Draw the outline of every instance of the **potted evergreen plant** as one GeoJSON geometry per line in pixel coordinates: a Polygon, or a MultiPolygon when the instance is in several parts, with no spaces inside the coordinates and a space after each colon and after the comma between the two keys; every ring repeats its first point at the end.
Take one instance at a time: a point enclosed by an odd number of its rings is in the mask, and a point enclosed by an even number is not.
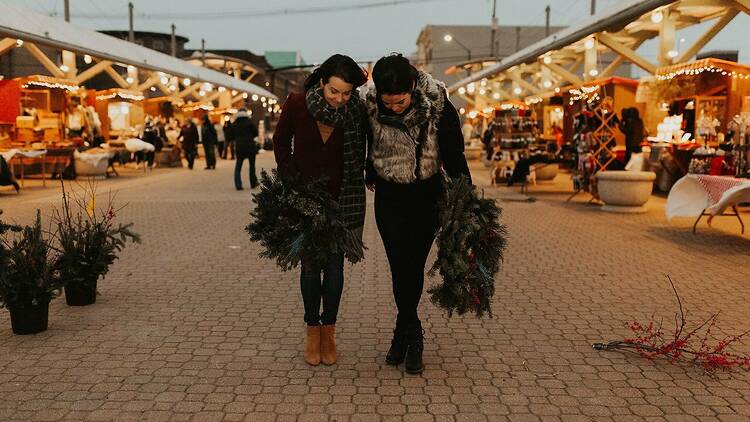
{"type": "Polygon", "coordinates": [[[115,224],[116,212],[111,200],[103,210],[97,210],[95,204],[95,188],[90,185],[83,198],[73,198],[63,189],[63,205],[61,210],[56,210],[53,215],[56,231],[58,253],[57,265],[64,287],[66,303],[71,306],[83,306],[95,303],[98,279],[107,274],[112,263],[118,258],[117,254],[122,250],[128,241],[140,242],[139,236],[131,231],[132,224],[115,224]]]}
{"type": "Polygon", "coordinates": [[[50,239],[42,228],[40,212],[38,210],[34,225],[21,227],[0,224],[0,284],[0,307],[7,307],[10,312],[12,329],[15,334],[35,334],[46,330],[48,326],[48,311],[49,303],[59,291],[61,286],[58,271],[56,271],[56,257],[50,243],[50,239]]]}

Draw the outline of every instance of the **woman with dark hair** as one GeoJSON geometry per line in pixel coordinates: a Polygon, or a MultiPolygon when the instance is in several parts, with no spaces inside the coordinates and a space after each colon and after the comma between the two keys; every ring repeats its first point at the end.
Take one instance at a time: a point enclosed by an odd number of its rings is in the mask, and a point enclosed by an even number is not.
{"type": "MultiPolygon", "coordinates": [[[[328,192],[338,199],[347,228],[361,238],[364,223],[365,203],[364,173],[366,150],[367,119],[365,109],[356,89],[367,81],[367,75],[350,57],[337,54],[324,61],[306,80],[304,93],[290,94],[283,105],[281,115],[274,134],[274,152],[281,177],[300,177],[304,180],[326,179],[328,192]]],[[[300,282],[307,327],[307,335],[304,356],[306,362],[313,366],[321,362],[329,366],[336,362],[335,326],[343,285],[343,256],[337,256],[324,266],[314,265],[302,257],[300,282]],[[322,299],[323,313],[319,313],[322,299]]]]}
{"type": "Polygon", "coordinates": [[[460,122],[457,111],[448,99],[445,85],[425,73],[418,71],[399,53],[379,59],[373,70],[374,87],[368,92],[366,101],[372,133],[372,138],[367,175],[367,187],[375,192],[375,215],[378,229],[384,244],[391,271],[394,296],[398,312],[394,334],[386,359],[387,364],[398,365],[404,361],[407,373],[421,373],[424,368],[422,358],[424,334],[417,310],[423,289],[425,264],[438,227],[438,211],[442,190],[442,169],[451,177],[470,176],[466,160],[460,122]]]}
{"type": "Polygon", "coordinates": [[[638,109],[633,107],[622,109],[622,119],[617,124],[620,130],[625,136],[626,150],[625,161],[625,165],[628,164],[633,153],[638,153],[642,152],[641,144],[645,135],[643,122],[639,115],[638,109]]]}

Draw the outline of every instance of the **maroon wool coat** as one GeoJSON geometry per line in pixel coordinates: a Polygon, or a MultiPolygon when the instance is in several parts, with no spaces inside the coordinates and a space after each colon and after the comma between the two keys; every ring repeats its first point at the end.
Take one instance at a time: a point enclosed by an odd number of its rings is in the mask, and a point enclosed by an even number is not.
{"type": "Polygon", "coordinates": [[[344,139],[343,130],[337,127],[333,130],[327,142],[323,142],[316,121],[307,108],[304,93],[292,93],[287,98],[282,107],[282,112],[274,133],[274,153],[278,170],[281,176],[300,176],[304,180],[312,180],[324,177],[328,179],[328,190],[335,198],[339,195],[343,178],[343,149],[344,139]]]}

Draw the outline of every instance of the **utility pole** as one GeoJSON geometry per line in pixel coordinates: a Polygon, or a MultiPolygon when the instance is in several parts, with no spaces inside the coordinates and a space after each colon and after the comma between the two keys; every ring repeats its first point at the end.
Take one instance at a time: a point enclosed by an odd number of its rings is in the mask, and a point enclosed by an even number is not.
{"type": "Polygon", "coordinates": [[[133,21],[133,11],[134,7],[132,2],[128,2],[129,14],[129,34],[128,38],[130,42],[135,42],[134,30],[133,21]]]}
{"type": "Polygon", "coordinates": [[[205,66],[205,40],[203,37],[201,40],[201,57],[202,65],[205,66]]]}
{"type": "Polygon", "coordinates": [[[171,54],[174,58],[175,57],[177,56],[177,50],[176,35],[175,30],[176,32],[176,28],[175,24],[171,24],[171,54]]]}
{"type": "Polygon", "coordinates": [[[547,5],[545,9],[545,16],[546,14],[545,23],[545,37],[548,37],[550,34],[550,17],[551,9],[550,5],[547,5]]]}
{"type": "Polygon", "coordinates": [[[66,22],[70,22],[70,15],[69,0],[65,0],[64,3],[64,14],[65,20],[66,22]]]}
{"type": "Polygon", "coordinates": [[[591,15],[594,15],[596,12],[596,0],[591,0],[591,15]]]}
{"type": "Polygon", "coordinates": [[[496,12],[497,0],[494,0],[493,3],[492,15],[491,26],[491,37],[490,54],[491,58],[496,56],[496,47],[495,43],[496,33],[498,21],[497,22],[496,12]]]}

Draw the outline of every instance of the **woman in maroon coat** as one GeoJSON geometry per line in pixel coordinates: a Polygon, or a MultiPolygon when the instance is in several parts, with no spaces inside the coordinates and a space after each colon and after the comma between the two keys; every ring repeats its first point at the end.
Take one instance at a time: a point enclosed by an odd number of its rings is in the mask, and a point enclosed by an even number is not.
{"type": "MultiPolygon", "coordinates": [[[[338,200],[346,226],[356,236],[361,238],[364,221],[365,200],[364,173],[366,150],[367,117],[363,102],[356,89],[367,81],[367,75],[350,57],[336,54],[328,59],[310,75],[305,84],[305,92],[289,95],[282,108],[282,112],[274,134],[274,151],[280,177],[300,177],[304,180],[327,179],[327,190],[338,200]]],[[[304,319],[307,325],[304,358],[309,365],[325,364],[330,365],[336,362],[335,324],[343,286],[343,254],[322,266],[317,265],[302,258],[300,282],[305,312],[304,319]],[[319,313],[322,299],[323,313],[319,313]]]]}

